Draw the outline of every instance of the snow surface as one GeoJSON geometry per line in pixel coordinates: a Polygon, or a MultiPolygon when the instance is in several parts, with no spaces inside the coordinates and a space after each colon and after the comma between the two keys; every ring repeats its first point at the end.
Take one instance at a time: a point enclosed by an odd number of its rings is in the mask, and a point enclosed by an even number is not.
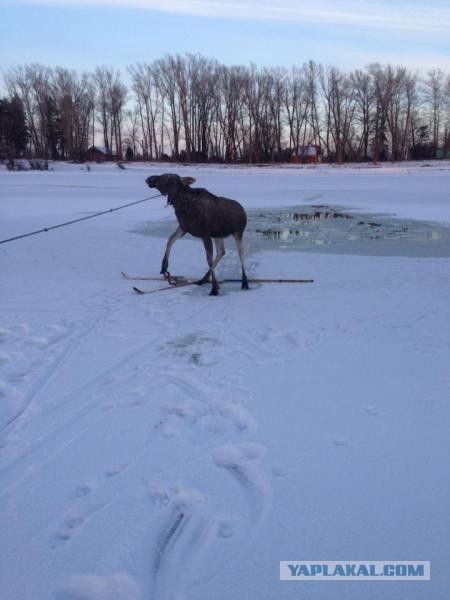
{"type": "MultiPolygon", "coordinates": [[[[449,259],[262,251],[247,256],[251,276],[315,278],[315,284],[254,286],[246,293],[236,284],[223,285],[219,298],[208,297],[209,287],[184,288],[138,297],[119,271],[157,275],[164,248],[162,237],[137,235],[136,228],[144,222],[173,222],[172,209],[159,199],[68,227],[1,245],[0,350],[0,600],[185,600],[274,599],[445,599],[448,591],[450,337],[449,259]],[[292,583],[279,580],[279,560],[431,560],[431,582],[362,582],[292,583]]],[[[447,162],[383,167],[224,168],[208,166],[133,165],[122,171],[113,165],[53,165],[53,172],[0,172],[0,240],[152,195],[144,183],[145,176],[171,170],[197,177],[197,185],[239,200],[247,209],[323,204],[449,224],[450,220],[450,169],[447,162]]],[[[187,236],[174,245],[170,263],[174,274],[202,275],[206,269],[201,243],[187,236]]],[[[230,241],[218,274],[238,276],[238,259],[230,241]]]]}

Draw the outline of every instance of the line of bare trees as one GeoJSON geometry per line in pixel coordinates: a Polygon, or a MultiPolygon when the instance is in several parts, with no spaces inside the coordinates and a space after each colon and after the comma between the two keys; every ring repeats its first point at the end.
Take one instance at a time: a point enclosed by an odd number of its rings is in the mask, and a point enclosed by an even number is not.
{"type": "Polygon", "coordinates": [[[83,160],[88,147],[97,144],[105,147],[110,157],[199,161],[220,161],[273,162],[288,161],[314,146],[325,159],[341,163],[345,161],[422,158],[435,157],[437,149],[450,150],[450,76],[439,69],[432,69],[423,77],[403,67],[375,64],[350,72],[309,62],[291,69],[248,66],[226,66],[212,59],[190,54],[182,56],[166,56],[151,63],[139,63],[129,67],[125,81],[118,69],[102,66],[90,74],[32,64],[9,69],[4,76],[4,84],[10,100],[22,102],[28,134],[28,154],[55,159],[83,160]]]}

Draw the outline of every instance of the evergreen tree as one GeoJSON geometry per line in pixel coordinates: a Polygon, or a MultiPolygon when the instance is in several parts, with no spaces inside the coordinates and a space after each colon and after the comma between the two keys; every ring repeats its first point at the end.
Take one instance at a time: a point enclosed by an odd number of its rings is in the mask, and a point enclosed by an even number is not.
{"type": "Polygon", "coordinates": [[[25,114],[22,102],[18,96],[14,96],[11,100],[4,98],[0,100],[0,158],[14,158],[21,155],[27,147],[28,137],[25,114]]]}
{"type": "Polygon", "coordinates": [[[128,161],[134,160],[133,159],[134,156],[132,148],[129,146],[127,146],[125,155],[125,159],[128,161]]]}
{"type": "Polygon", "coordinates": [[[63,154],[65,145],[64,142],[64,136],[61,115],[55,100],[50,96],[45,97],[45,113],[46,136],[47,144],[52,160],[59,160],[63,154]]]}

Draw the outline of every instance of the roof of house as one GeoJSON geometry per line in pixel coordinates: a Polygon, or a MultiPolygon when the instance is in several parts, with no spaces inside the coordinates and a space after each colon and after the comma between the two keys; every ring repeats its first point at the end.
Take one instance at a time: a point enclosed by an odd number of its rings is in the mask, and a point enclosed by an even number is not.
{"type": "Polygon", "coordinates": [[[92,146],[87,150],[90,151],[95,150],[105,155],[109,154],[108,153],[108,148],[104,146],[100,146],[94,145],[96,146],[92,146]]]}

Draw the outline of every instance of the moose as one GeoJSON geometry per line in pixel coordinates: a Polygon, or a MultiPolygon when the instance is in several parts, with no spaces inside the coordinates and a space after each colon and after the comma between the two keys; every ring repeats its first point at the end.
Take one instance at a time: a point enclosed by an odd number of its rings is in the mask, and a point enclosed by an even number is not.
{"type": "Polygon", "coordinates": [[[205,248],[207,261],[209,269],[201,279],[195,282],[199,285],[207,283],[212,278],[212,286],[210,295],[217,296],[220,288],[214,271],[225,253],[223,238],[233,235],[236,244],[242,268],[242,289],[249,289],[248,280],[245,270],[242,240],[247,221],[247,216],[243,207],[235,200],[216,196],[205,189],[189,187],[196,181],[193,177],[180,177],[175,174],[165,174],[157,176],[150,176],[145,181],[150,188],[156,188],[163,196],[167,196],[167,203],[173,206],[179,225],[176,231],[169,237],[162,263],[161,274],[166,274],[168,270],[170,252],[173,244],[187,233],[202,240],[205,248]],[[213,257],[213,239],[216,249],[216,258],[213,257]]]}

